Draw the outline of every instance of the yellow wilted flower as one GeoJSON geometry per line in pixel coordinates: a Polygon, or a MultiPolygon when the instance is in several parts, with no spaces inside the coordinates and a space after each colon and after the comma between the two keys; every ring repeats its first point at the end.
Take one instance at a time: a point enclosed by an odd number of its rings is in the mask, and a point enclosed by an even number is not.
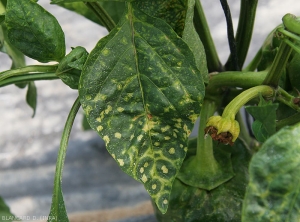
{"type": "Polygon", "coordinates": [[[208,120],[205,131],[206,134],[210,134],[212,138],[213,139],[223,143],[233,145],[234,142],[237,138],[239,134],[240,130],[239,124],[236,120],[225,117],[226,118],[219,116],[213,116],[208,119],[208,120]]]}
{"type": "Polygon", "coordinates": [[[223,112],[222,116],[213,116],[208,119],[205,130],[205,133],[210,135],[213,139],[222,143],[227,144],[233,145],[238,136],[240,132],[240,128],[239,123],[235,120],[235,116],[239,109],[244,105],[250,100],[256,97],[260,94],[267,97],[271,97],[275,95],[275,90],[269,86],[262,85],[256,86],[251,88],[244,91],[232,100],[225,108],[223,112]]]}

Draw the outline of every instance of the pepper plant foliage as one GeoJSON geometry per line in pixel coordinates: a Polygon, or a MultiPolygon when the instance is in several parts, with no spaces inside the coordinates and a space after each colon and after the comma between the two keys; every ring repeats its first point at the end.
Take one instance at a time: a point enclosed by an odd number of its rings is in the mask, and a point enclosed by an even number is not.
{"type": "MultiPolygon", "coordinates": [[[[69,137],[75,117],[80,106],[84,109],[87,125],[97,132],[105,142],[107,150],[124,172],[142,183],[152,199],[158,220],[163,221],[299,221],[299,179],[300,154],[299,137],[300,126],[299,65],[300,19],[288,13],[283,18],[283,23],[274,29],[250,63],[244,66],[254,24],[257,0],[241,0],[241,13],[235,37],[227,1],[220,0],[225,13],[230,51],[230,56],[224,65],[220,62],[199,0],[85,0],[54,0],[50,2],[73,11],[107,28],[109,34],[100,40],[92,51],[88,52],[81,46],[74,47],[66,56],[64,33],[55,17],[33,0],[0,0],[0,50],[12,59],[12,69],[0,73],[0,87],[15,83],[19,87],[27,87],[27,101],[35,113],[37,92],[34,81],[60,79],[71,88],[78,91],[78,96],[70,112],[63,131],[57,160],[52,202],[49,221],[68,221],[61,186],[63,166],[69,137]],[[25,66],[25,55],[42,63],[57,62],[53,65],[48,64],[25,66]],[[199,115],[200,120],[197,138],[188,138],[199,115]],[[253,116],[253,124],[243,118],[239,109],[246,105],[246,117],[253,116]]],[[[0,207],[0,215],[12,215],[4,202],[0,207]]]]}

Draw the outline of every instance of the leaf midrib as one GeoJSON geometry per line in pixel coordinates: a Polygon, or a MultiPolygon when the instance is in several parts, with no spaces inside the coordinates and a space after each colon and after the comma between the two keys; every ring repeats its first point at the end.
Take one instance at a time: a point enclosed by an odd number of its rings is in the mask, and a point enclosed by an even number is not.
{"type": "MultiPolygon", "coordinates": [[[[128,7],[128,20],[129,20],[132,37],[132,42],[135,60],[136,72],[140,88],[140,92],[142,97],[143,107],[145,111],[145,113],[144,117],[146,121],[146,125],[149,127],[150,126],[149,121],[147,116],[147,112],[148,110],[146,106],[143,90],[143,87],[141,81],[141,76],[140,78],[141,73],[139,71],[138,59],[136,46],[135,41],[135,31],[133,23],[133,19],[134,15],[133,14],[133,10],[132,6],[130,2],[129,1],[127,5],[128,7]]],[[[147,134],[150,141],[151,146],[150,148],[154,153],[153,144],[153,143],[150,131],[152,130],[150,129],[147,134]]],[[[154,159],[155,164],[156,164],[156,160],[154,159]]]]}

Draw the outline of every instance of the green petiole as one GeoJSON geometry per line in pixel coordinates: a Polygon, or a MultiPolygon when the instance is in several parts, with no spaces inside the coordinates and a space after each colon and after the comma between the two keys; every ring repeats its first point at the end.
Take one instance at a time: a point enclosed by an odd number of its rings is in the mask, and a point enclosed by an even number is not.
{"type": "Polygon", "coordinates": [[[204,46],[207,60],[208,71],[210,72],[221,71],[223,70],[222,65],[219,59],[210,31],[204,12],[201,4],[200,0],[196,0],[195,7],[195,13],[194,18],[195,28],[204,46]]]}
{"type": "Polygon", "coordinates": [[[300,36],[297,35],[288,31],[283,28],[279,28],[276,30],[280,33],[281,33],[287,37],[288,37],[294,40],[299,41],[300,41],[300,36]]]}
{"type": "MultiPolygon", "coordinates": [[[[77,98],[74,103],[71,109],[69,114],[63,131],[58,154],[56,165],[53,193],[52,200],[50,216],[55,216],[57,219],[57,215],[64,215],[65,207],[61,205],[63,201],[61,185],[64,162],[66,154],[68,144],[71,131],[75,118],[80,107],[81,106],[79,98],[77,98]]],[[[58,221],[58,219],[55,220],[58,221]]]]}
{"type": "Polygon", "coordinates": [[[278,51],[266,77],[264,81],[263,82],[264,85],[270,85],[274,87],[277,87],[282,73],[285,68],[291,53],[293,49],[286,43],[283,41],[282,41],[279,47],[278,51]]]}
{"type": "Polygon", "coordinates": [[[259,49],[259,50],[251,61],[242,71],[245,72],[254,71],[257,67],[261,59],[263,54],[262,52],[262,48],[259,49]]]}
{"type": "MultiPolygon", "coordinates": [[[[256,11],[258,0],[241,0],[239,21],[235,39],[236,39],[237,46],[236,44],[237,50],[237,52],[239,67],[242,68],[247,55],[252,36],[254,23],[255,21],[256,11]]],[[[232,56],[231,54],[226,63],[225,66],[227,70],[232,70],[231,59],[232,61],[232,56]]]]}
{"type": "Polygon", "coordinates": [[[267,74],[267,71],[255,72],[248,72],[242,71],[240,72],[236,71],[233,71],[229,72],[225,72],[214,74],[215,73],[210,74],[209,79],[209,83],[207,87],[207,91],[213,90],[220,87],[233,87],[250,88],[259,85],[261,85],[267,74]]]}
{"type": "Polygon", "coordinates": [[[300,108],[298,104],[294,102],[296,98],[297,100],[298,98],[291,95],[283,89],[280,87],[278,87],[276,99],[277,100],[285,104],[298,112],[300,112],[300,108]]]}
{"type": "MultiPolygon", "coordinates": [[[[273,87],[277,87],[283,70],[285,68],[291,53],[293,49],[297,51],[299,54],[300,50],[293,42],[286,38],[284,38],[279,47],[279,49],[267,76],[263,83],[263,84],[268,85],[272,85],[273,87]]],[[[287,37],[293,39],[297,41],[300,41],[300,37],[295,34],[300,34],[300,19],[295,16],[291,14],[287,14],[282,18],[286,31],[282,28],[278,28],[277,32],[281,33],[287,37]]]]}
{"type": "Polygon", "coordinates": [[[265,97],[269,97],[270,98],[274,96],[275,96],[275,92],[274,88],[264,85],[260,85],[262,86],[256,86],[244,91],[231,101],[225,108],[223,112],[222,117],[228,117],[231,119],[235,119],[235,116],[242,106],[243,106],[248,102],[256,97],[260,94],[265,97]]]}
{"type": "Polygon", "coordinates": [[[300,53],[300,48],[293,43],[293,42],[288,39],[286,39],[282,40],[294,50],[298,53],[300,53]]]}
{"type": "Polygon", "coordinates": [[[282,128],[286,126],[295,124],[299,122],[300,120],[300,113],[297,113],[293,115],[281,120],[277,122],[276,123],[276,129],[277,131],[282,128]]]}
{"type": "Polygon", "coordinates": [[[59,65],[30,65],[32,66],[27,66],[19,68],[9,70],[1,72],[0,75],[0,82],[6,79],[11,77],[23,75],[25,74],[30,75],[36,73],[48,73],[55,72],[58,66],[59,65]]]}
{"type": "Polygon", "coordinates": [[[61,183],[62,177],[62,173],[64,162],[65,157],[68,144],[71,131],[75,118],[80,107],[81,106],[79,98],[77,98],[74,103],[71,109],[67,119],[65,125],[62,135],[61,141],[60,143],[60,147],[59,151],[56,165],[55,182],[55,187],[56,187],[61,183]]]}
{"type": "Polygon", "coordinates": [[[102,6],[97,2],[86,2],[85,4],[94,12],[99,19],[104,25],[107,29],[110,32],[116,25],[114,21],[113,20],[102,6]]]}
{"type": "Polygon", "coordinates": [[[14,76],[6,79],[0,82],[0,87],[6,86],[7,85],[19,83],[24,82],[42,80],[52,80],[59,79],[56,74],[57,73],[28,73],[24,75],[22,75],[14,76]]]}

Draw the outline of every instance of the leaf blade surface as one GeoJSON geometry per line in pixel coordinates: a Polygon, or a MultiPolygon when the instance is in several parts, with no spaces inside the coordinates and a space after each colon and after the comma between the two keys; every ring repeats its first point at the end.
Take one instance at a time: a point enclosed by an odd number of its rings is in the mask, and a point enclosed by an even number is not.
{"type": "Polygon", "coordinates": [[[166,211],[172,184],[185,156],[187,149],[187,140],[194,123],[200,111],[200,107],[204,94],[204,84],[194,61],[193,54],[186,44],[163,20],[151,17],[141,11],[134,4],[128,4],[127,12],[113,31],[106,37],[100,40],[96,47],[90,54],[80,79],[79,90],[81,101],[91,127],[99,133],[106,143],[107,149],[125,172],[143,184],[162,212],[166,211]]]}
{"type": "Polygon", "coordinates": [[[252,129],[256,139],[260,142],[264,142],[271,136],[276,132],[276,111],[278,107],[278,104],[270,102],[266,102],[263,98],[264,97],[260,96],[260,101],[258,105],[259,106],[250,106],[246,107],[246,111],[253,116],[255,120],[252,126],[252,129]]]}
{"type": "Polygon", "coordinates": [[[250,181],[248,185],[243,205],[242,221],[295,221],[299,221],[300,199],[300,178],[299,174],[300,160],[300,136],[300,124],[294,125],[296,126],[283,128],[265,142],[257,153],[253,157],[249,167],[250,181]]]}
{"type": "Polygon", "coordinates": [[[9,40],[13,45],[26,55],[41,62],[59,61],[65,56],[65,43],[64,34],[56,18],[37,3],[31,0],[9,0],[7,3],[7,9],[5,17],[5,23],[7,26],[9,40]]]}

